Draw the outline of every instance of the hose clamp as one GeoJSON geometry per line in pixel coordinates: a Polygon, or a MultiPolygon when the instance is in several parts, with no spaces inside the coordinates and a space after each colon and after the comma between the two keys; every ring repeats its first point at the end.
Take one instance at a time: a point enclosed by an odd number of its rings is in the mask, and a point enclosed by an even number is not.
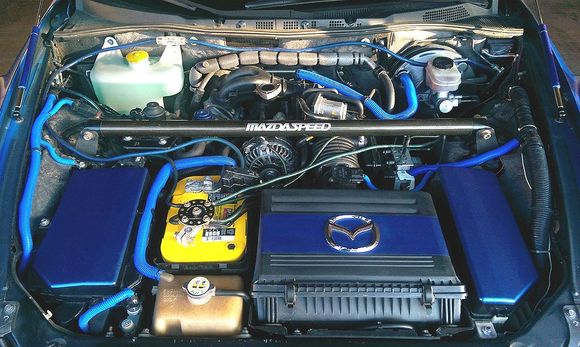
{"type": "Polygon", "coordinates": [[[526,129],[527,128],[531,128],[537,130],[537,127],[533,124],[528,124],[518,128],[518,132],[522,132],[521,131],[526,129]]]}

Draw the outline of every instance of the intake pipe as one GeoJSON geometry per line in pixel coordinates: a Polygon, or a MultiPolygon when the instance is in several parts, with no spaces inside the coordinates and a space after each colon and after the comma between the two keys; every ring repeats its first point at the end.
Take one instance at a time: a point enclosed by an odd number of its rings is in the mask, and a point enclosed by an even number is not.
{"type": "Polygon", "coordinates": [[[552,213],[552,200],[551,181],[549,173],[548,163],[543,143],[533,120],[529,98],[524,88],[520,87],[514,87],[509,90],[508,94],[515,108],[515,118],[518,128],[517,133],[521,146],[526,171],[527,170],[532,190],[532,200],[530,225],[533,241],[531,252],[536,254],[535,258],[536,264],[539,268],[543,268],[543,255],[546,255],[550,249],[550,233],[552,213]]]}
{"type": "Polygon", "coordinates": [[[281,80],[275,78],[269,73],[264,70],[254,66],[246,66],[248,67],[243,67],[233,72],[226,77],[221,87],[218,91],[216,97],[216,101],[219,103],[228,103],[234,99],[231,95],[235,95],[236,102],[240,93],[249,92],[255,92],[257,85],[268,84],[272,84],[277,85],[281,83],[281,80]]]}

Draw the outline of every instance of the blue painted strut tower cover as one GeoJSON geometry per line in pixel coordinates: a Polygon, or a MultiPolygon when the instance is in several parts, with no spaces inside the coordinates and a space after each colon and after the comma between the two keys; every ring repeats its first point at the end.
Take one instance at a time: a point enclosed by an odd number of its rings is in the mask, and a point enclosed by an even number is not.
{"type": "Polygon", "coordinates": [[[61,292],[73,288],[75,294],[81,294],[84,290],[99,291],[105,289],[113,290],[119,285],[126,260],[126,254],[130,241],[142,194],[146,186],[148,175],[145,168],[128,167],[124,168],[82,170],[73,172],[67,184],[56,213],[45,236],[33,257],[33,268],[49,288],[56,292],[61,292]]]}
{"type": "Polygon", "coordinates": [[[535,282],[538,276],[530,255],[507,201],[500,188],[499,183],[494,173],[479,169],[442,167],[439,171],[443,191],[446,197],[476,294],[481,304],[489,309],[498,308],[508,308],[516,304],[519,300],[535,282]]]}

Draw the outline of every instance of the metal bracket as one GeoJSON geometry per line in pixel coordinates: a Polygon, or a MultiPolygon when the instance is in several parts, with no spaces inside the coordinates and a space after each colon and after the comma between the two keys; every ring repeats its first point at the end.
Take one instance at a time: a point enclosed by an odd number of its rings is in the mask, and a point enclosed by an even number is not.
{"type": "Polygon", "coordinates": [[[19,308],[19,302],[4,302],[1,304],[0,325],[0,337],[3,337],[12,332],[16,318],[19,308]]]}
{"type": "Polygon", "coordinates": [[[98,149],[99,136],[97,132],[93,131],[83,131],[78,138],[76,144],[76,148],[81,151],[90,155],[94,155],[97,153],[98,149]]]}
{"type": "Polygon", "coordinates": [[[496,330],[493,324],[490,320],[474,320],[475,327],[478,335],[481,339],[492,339],[497,338],[498,335],[496,330]]]}
{"type": "Polygon", "coordinates": [[[475,136],[476,136],[475,142],[476,148],[477,153],[483,153],[496,148],[498,144],[494,129],[490,128],[482,129],[477,131],[475,136]]]}
{"type": "Polygon", "coordinates": [[[580,346],[580,321],[579,310],[573,305],[567,305],[563,307],[563,313],[567,323],[569,329],[569,333],[568,346],[580,346]]]}

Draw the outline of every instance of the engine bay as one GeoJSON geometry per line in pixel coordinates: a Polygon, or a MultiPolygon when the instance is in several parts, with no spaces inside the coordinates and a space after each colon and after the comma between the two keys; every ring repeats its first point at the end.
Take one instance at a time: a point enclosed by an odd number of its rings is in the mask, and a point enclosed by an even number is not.
{"type": "Polygon", "coordinates": [[[56,36],[41,110],[29,135],[31,154],[27,180],[19,208],[19,227],[22,249],[18,272],[24,287],[55,324],[70,332],[109,337],[208,337],[254,339],[315,337],[354,338],[491,339],[521,330],[543,299],[553,264],[549,236],[551,203],[549,167],[525,88],[520,86],[523,29],[467,30],[422,27],[373,35],[318,38],[245,39],[213,35],[195,37],[169,32],[131,32],[77,39],[56,36]]]}

